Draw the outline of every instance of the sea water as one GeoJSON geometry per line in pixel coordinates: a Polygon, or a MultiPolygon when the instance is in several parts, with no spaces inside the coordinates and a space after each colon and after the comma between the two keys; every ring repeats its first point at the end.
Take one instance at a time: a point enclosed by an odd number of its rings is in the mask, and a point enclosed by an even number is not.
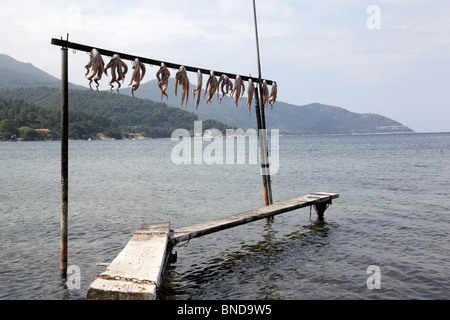
{"type": "MultiPolygon", "coordinates": [[[[332,192],[340,195],[327,210],[323,221],[318,220],[313,208],[305,208],[276,216],[273,222],[262,220],[194,239],[176,246],[178,260],[168,268],[158,297],[165,299],[450,299],[450,215],[450,133],[344,136],[279,137],[279,170],[271,178],[274,203],[316,192],[332,192]]],[[[155,140],[91,141],[70,141],[69,146],[69,240],[68,263],[79,271],[79,286],[70,286],[60,275],[60,234],[61,180],[60,142],[0,142],[0,299],[85,299],[88,286],[106,268],[96,266],[97,262],[110,263],[124,247],[140,224],[170,221],[173,229],[264,206],[264,197],[259,164],[174,164],[170,155],[177,143],[168,139],[155,140]]]]}

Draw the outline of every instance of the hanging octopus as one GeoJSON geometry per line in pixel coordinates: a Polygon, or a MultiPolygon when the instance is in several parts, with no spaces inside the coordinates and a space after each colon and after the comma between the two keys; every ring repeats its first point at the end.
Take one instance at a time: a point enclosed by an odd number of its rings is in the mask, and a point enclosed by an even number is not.
{"type": "Polygon", "coordinates": [[[196,106],[196,110],[197,110],[200,102],[200,98],[202,86],[202,78],[203,80],[202,74],[200,70],[199,69],[197,73],[198,77],[198,80],[196,88],[191,92],[194,94],[194,99],[197,92],[196,106]]]}
{"type": "MultiPolygon", "coordinates": [[[[230,89],[232,92],[233,88],[233,84],[227,75],[223,74],[219,79],[219,80],[218,84],[222,93],[222,95],[220,98],[220,103],[225,95],[229,93],[230,89]]],[[[219,96],[219,90],[218,92],[218,98],[219,96]]]]}
{"type": "Polygon", "coordinates": [[[125,76],[128,71],[128,67],[127,66],[120,58],[118,54],[114,54],[111,60],[106,67],[104,71],[105,75],[107,75],[108,77],[107,71],[110,67],[111,69],[111,74],[112,78],[109,84],[111,87],[111,91],[112,91],[114,87],[113,83],[115,82],[118,84],[117,91],[118,93],[121,86],[121,85],[120,81],[124,82],[125,76]]]}
{"type": "Polygon", "coordinates": [[[271,106],[271,109],[273,109],[273,105],[275,104],[277,96],[277,86],[276,82],[273,82],[271,92],[268,101],[271,106]]]}
{"type": "Polygon", "coordinates": [[[133,98],[134,96],[134,91],[136,91],[139,87],[140,83],[145,75],[146,71],[146,69],[144,64],[140,62],[138,58],[136,58],[133,64],[133,67],[134,71],[132,75],[131,80],[128,86],[132,85],[131,90],[133,98]]]}
{"type": "Polygon", "coordinates": [[[186,70],[184,66],[181,66],[175,77],[175,96],[177,96],[177,89],[178,85],[182,85],[182,95],[181,108],[183,105],[185,97],[186,99],[186,107],[187,109],[187,105],[189,96],[189,81],[186,70]]]}
{"type": "Polygon", "coordinates": [[[163,96],[166,96],[166,101],[168,98],[168,94],[167,96],[166,91],[168,87],[168,81],[170,77],[170,72],[163,62],[162,64],[161,62],[161,66],[156,75],[158,85],[161,91],[161,101],[163,100],[163,96]]]}
{"type": "Polygon", "coordinates": [[[102,77],[102,75],[104,71],[104,62],[99,52],[95,48],[91,50],[90,56],[90,60],[88,64],[84,67],[88,70],[87,71],[85,75],[89,81],[89,85],[91,89],[92,90],[93,90],[91,84],[93,80],[96,84],[97,90],[98,91],[99,84],[98,82],[102,77]],[[91,71],[88,69],[92,68],[92,70],[91,71]]]}
{"type": "Polygon", "coordinates": [[[211,100],[218,88],[218,83],[217,79],[214,74],[214,71],[210,71],[210,76],[207,82],[204,97],[205,97],[208,92],[209,94],[209,96],[206,103],[210,102],[211,100]]]}
{"type": "Polygon", "coordinates": [[[251,106],[255,90],[255,88],[252,79],[249,79],[248,83],[248,87],[247,94],[248,92],[247,104],[249,112],[249,118],[251,118],[251,106]]]}
{"type": "Polygon", "coordinates": [[[236,78],[233,91],[232,90],[231,96],[233,97],[234,94],[236,109],[238,106],[238,101],[240,97],[241,99],[245,91],[245,87],[243,81],[239,75],[237,75],[236,78]]]}
{"type": "Polygon", "coordinates": [[[266,79],[265,81],[264,79],[263,81],[262,96],[263,100],[262,105],[263,103],[263,107],[266,107],[269,99],[269,92],[266,79]]]}

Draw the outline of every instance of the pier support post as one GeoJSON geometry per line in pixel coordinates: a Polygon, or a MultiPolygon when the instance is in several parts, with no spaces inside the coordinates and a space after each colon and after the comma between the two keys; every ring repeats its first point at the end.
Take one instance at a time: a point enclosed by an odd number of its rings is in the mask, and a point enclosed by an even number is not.
{"type": "Polygon", "coordinates": [[[324,214],[329,205],[333,204],[332,203],[332,200],[330,196],[330,199],[324,202],[322,202],[314,204],[314,207],[320,221],[324,219],[324,214]]]}

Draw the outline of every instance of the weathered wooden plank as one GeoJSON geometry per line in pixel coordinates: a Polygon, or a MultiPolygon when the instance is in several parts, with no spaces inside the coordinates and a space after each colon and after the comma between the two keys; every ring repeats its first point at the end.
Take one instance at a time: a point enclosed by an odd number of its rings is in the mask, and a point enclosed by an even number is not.
{"type": "Polygon", "coordinates": [[[161,283],[164,270],[170,251],[170,222],[158,224],[143,224],[133,235],[131,239],[120,253],[111,263],[104,272],[97,277],[88,289],[87,298],[92,300],[119,299],[127,300],[132,299],[155,300],[157,293],[157,289],[161,283]]]}
{"type": "Polygon", "coordinates": [[[258,220],[276,215],[301,208],[326,202],[331,203],[332,199],[338,198],[340,194],[332,193],[313,193],[305,196],[259,208],[217,219],[196,224],[191,226],[179,228],[174,230],[172,240],[173,244],[222,230],[258,220]]]}

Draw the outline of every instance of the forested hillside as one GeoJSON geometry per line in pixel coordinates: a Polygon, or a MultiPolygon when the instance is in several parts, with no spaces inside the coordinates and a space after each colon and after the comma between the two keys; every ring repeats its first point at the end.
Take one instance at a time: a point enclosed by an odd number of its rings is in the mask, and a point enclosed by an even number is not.
{"type": "MultiPolygon", "coordinates": [[[[0,140],[16,139],[27,140],[36,140],[59,139],[61,133],[60,129],[61,119],[60,109],[54,109],[46,107],[42,107],[20,100],[8,100],[0,99],[0,140]]],[[[91,115],[82,111],[72,111],[69,115],[69,137],[72,139],[82,139],[95,138],[98,132],[116,139],[121,139],[122,136],[116,122],[103,116],[97,115],[91,115]]]]}
{"type": "MultiPolygon", "coordinates": [[[[108,91],[74,90],[69,90],[69,100],[70,112],[78,111],[104,117],[113,121],[123,133],[140,133],[145,136],[154,138],[169,137],[175,129],[181,128],[193,131],[194,121],[199,120],[196,114],[179,109],[167,107],[165,104],[155,102],[145,99],[132,98],[128,96],[108,91]]],[[[61,100],[61,93],[60,89],[48,87],[35,87],[31,88],[26,88],[6,89],[0,90],[0,98],[7,99],[21,99],[29,103],[57,110],[60,106],[61,100]]],[[[203,122],[203,129],[214,128],[223,131],[230,127],[214,120],[207,120],[203,122]]]]}

